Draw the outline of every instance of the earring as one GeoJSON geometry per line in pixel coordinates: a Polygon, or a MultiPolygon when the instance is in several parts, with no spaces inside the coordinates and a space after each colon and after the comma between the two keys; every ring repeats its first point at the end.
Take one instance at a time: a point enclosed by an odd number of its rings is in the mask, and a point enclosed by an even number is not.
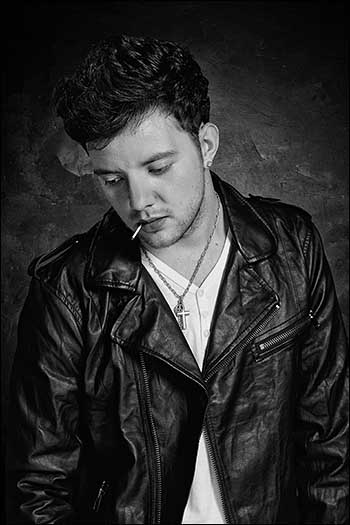
{"type": "Polygon", "coordinates": [[[206,167],[211,167],[212,165],[212,161],[210,160],[208,160],[206,164],[206,167]]]}

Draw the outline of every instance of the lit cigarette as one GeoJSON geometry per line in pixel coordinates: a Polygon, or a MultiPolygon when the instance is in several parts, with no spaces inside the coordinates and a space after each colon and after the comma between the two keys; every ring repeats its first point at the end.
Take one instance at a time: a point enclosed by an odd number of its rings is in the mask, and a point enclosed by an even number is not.
{"type": "Polygon", "coordinates": [[[131,240],[134,240],[138,234],[142,227],[142,224],[140,224],[137,228],[133,234],[131,238],[131,240]]]}

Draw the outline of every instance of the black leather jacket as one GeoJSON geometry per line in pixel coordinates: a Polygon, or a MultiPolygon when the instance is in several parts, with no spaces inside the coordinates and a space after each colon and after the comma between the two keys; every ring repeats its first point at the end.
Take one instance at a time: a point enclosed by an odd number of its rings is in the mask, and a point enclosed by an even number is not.
{"type": "Polygon", "coordinates": [[[73,522],[120,523],[181,523],[194,471],[199,436],[203,427],[216,473],[227,522],[236,524],[305,523],[341,524],[347,521],[347,358],[345,336],[331,276],[318,234],[308,214],[300,209],[260,197],[245,198],[233,188],[213,175],[234,239],[219,294],[202,374],[165,300],[141,264],[138,242],[130,242],[130,233],[112,210],[86,234],[75,236],[52,253],[34,260],[29,270],[33,277],[20,322],[19,337],[11,381],[10,416],[11,488],[17,483],[16,491],[8,491],[17,519],[40,524],[73,522]]]}

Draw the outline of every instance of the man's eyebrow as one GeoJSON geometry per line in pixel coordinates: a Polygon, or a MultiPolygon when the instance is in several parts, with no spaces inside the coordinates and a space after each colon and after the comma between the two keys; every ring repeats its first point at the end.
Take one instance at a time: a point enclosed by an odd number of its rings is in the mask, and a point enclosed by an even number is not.
{"type": "Polygon", "coordinates": [[[94,169],[93,173],[96,175],[102,176],[103,175],[110,175],[114,174],[119,173],[119,170],[112,170],[98,169],[94,169]]]}
{"type": "Polygon", "coordinates": [[[116,173],[115,170],[110,170],[98,169],[94,169],[93,172],[96,175],[102,176],[103,175],[114,174],[116,173]]]}
{"type": "MultiPolygon", "coordinates": [[[[151,163],[164,158],[171,157],[177,154],[177,150],[168,150],[166,151],[157,153],[153,155],[149,158],[143,162],[142,161],[141,166],[145,166],[151,163]]],[[[94,169],[94,174],[99,176],[116,174],[121,173],[123,173],[123,171],[118,169],[113,170],[101,169],[94,169]]]]}
{"type": "Polygon", "coordinates": [[[141,164],[141,166],[144,166],[156,161],[164,158],[173,156],[177,154],[177,151],[173,150],[167,150],[169,151],[160,152],[153,155],[148,159],[141,164]]]}

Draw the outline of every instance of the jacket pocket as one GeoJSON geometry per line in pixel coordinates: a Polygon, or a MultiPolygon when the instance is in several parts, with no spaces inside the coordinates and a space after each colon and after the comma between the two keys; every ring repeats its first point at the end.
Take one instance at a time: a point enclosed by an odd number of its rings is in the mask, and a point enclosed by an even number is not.
{"type": "Polygon", "coordinates": [[[283,351],[286,351],[293,348],[293,344],[298,337],[309,327],[312,322],[316,324],[313,312],[310,310],[309,312],[288,325],[280,331],[253,344],[252,350],[256,362],[261,362],[283,351]]]}

